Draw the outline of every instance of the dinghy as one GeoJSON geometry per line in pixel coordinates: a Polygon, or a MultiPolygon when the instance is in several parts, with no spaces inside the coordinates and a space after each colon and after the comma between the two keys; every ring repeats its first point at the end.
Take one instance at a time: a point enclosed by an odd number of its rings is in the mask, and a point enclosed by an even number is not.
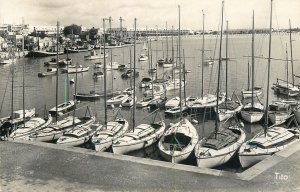
{"type": "Polygon", "coordinates": [[[107,101],[107,105],[119,105],[125,102],[129,96],[130,95],[125,94],[121,94],[121,95],[116,96],[108,100],[107,101]]]}

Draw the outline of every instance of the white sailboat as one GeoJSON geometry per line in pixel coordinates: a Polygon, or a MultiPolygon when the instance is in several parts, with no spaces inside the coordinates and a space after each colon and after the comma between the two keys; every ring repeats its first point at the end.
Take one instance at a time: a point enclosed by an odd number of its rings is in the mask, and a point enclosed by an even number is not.
{"type": "MultiPolygon", "coordinates": [[[[174,163],[179,163],[183,161],[190,156],[199,138],[197,131],[193,125],[186,119],[183,119],[182,114],[183,109],[182,105],[183,105],[181,97],[181,87],[180,85],[179,95],[180,100],[179,104],[180,120],[179,122],[173,125],[166,131],[162,137],[159,142],[158,147],[163,158],[174,163]]],[[[178,44],[179,50],[179,63],[178,61],[180,72],[180,83],[181,81],[181,75],[182,77],[181,68],[181,55],[180,46],[181,42],[180,35],[180,5],[179,8],[179,33],[178,38],[179,46],[178,44]]]]}
{"type": "MultiPolygon", "coordinates": [[[[217,103],[221,104],[222,103],[225,101],[225,93],[216,93],[220,96],[218,97],[214,94],[208,94],[210,93],[204,94],[204,71],[205,59],[204,61],[205,42],[204,33],[202,33],[202,51],[201,49],[202,55],[202,70],[201,78],[202,76],[201,83],[202,87],[201,88],[201,97],[198,98],[192,103],[187,104],[187,106],[190,110],[193,113],[202,112],[206,110],[207,109],[211,109],[215,107],[216,107],[217,103]]],[[[202,31],[204,31],[204,13],[203,16],[203,27],[202,31]]]]}
{"type": "MultiPolygon", "coordinates": [[[[212,168],[223,164],[229,161],[233,156],[245,140],[246,136],[242,126],[239,122],[236,123],[232,126],[226,127],[222,130],[219,128],[224,128],[221,126],[219,127],[217,117],[215,122],[215,131],[207,138],[203,138],[196,144],[195,149],[195,154],[197,161],[198,168],[199,167],[212,168]]],[[[222,46],[223,18],[224,0],[222,3],[221,32],[220,43],[219,57],[218,76],[217,93],[217,97],[219,96],[220,82],[220,74],[222,59],[222,46]]],[[[217,101],[216,110],[217,116],[218,118],[219,108],[219,102],[217,101]]]]}
{"type": "MultiPolygon", "coordinates": [[[[218,117],[219,121],[223,121],[228,119],[232,117],[241,111],[243,107],[243,105],[237,95],[234,93],[232,94],[236,97],[237,101],[233,101],[231,97],[231,99],[228,98],[228,67],[229,69],[228,60],[228,33],[226,33],[226,59],[225,57],[226,63],[226,71],[225,75],[226,81],[226,90],[225,101],[218,106],[218,117]]],[[[228,20],[226,23],[226,31],[228,31],[228,20]]],[[[216,108],[215,109],[216,111],[216,108]]]]}
{"type": "Polygon", "coordinates": [[[287,121],[287,119],[291,117],[292,110],[291,105],[280,101],[273,101],[269,106],[269,111],[268,116],[270,120],[272,123],[277,125],[282,124],[287,121]]]}
{"type": "MultiPolygon", "coordinates": [[[[246,142],[242,145],[239,151],[239,159],[242,167],[248,167],[253,165],[257,163],[283,149],[286,148],[292,144],[299,138],[299,131],[292,130],[277,126],[271,127],[268,128],[268,120],[269,112],[266,108],[266,113],[264,126],[264,130],[255,135],[253,138],[246,142]]],[[[269,45],[268,66],[267,93],[266,106],[268,106],[269,89],[270,79],[271,56],[272,24],[272,4],[273,0],[271,0],[270,26],[269,31],[269,45]]]]}
{"type": "MultiPolygon", "coordinates": [[[[157,141],[158,141],[161,136],[162,135],[165,128],[165,123],[160,118],[160,121],[155,122],[155,117],[151,124],[141,124],[137,126],[135,124],[135,112],[136,104],[135,106],[135,101],[134,99],[133,111],[132,110],[133,125],[133,129],[129,132],[126,133],[122,136],[113,141],[112,148],[114,153],[119,154],[125,154],[136,150],[143,149],[153,144],[157,141]]],[[[135,48],[136,44],[136,42],[135,44],[136,38],[136,20],[135,18],[135,23],[134,44],[134,72],[136,68],[135,54],[136,54],[135,48]]],[[[135,95],[135,90],[134,88],[133,97],[134,98],[135,98],[136,94],[135,95]]],[[[135,78],[134,80],[134,86],[135,84],[135,78]]]]}
{"type": "Polygon", "coordinates": [[[244,120],[250,123],[254,123],[259,121],[263,118],[264,112],[264,107],[262,103],[258,101],[254,101],[254,97],[258,98],[258,96],[262,95],[262,89],[257,87],[255,87],[255,75],[254,77],[255,69],[254,50],[254,32],[255,34],[254,27],[254,11],[253,13],[253,17],[252,22],[253,20],[252,29],[252,77],[252,81],[251,90],[250,87],[250,81],[249,72],[250,74],[249,65],[249,61],[248,64],[248,90],[243,90],[242,92],[243,98],[247,98],[251,97],[251,103],[247,103],[243,108],[241,111],[241,115],[244,120]]]}

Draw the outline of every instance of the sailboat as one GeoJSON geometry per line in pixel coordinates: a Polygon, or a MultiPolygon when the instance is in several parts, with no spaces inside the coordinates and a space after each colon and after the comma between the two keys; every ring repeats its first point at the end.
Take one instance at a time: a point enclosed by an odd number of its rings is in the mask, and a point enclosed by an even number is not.
{"type": "Polygon", "coordinates": [[[254,27],[254,13],[253,11],[253,16],[252,35],[252,82],[251,90],[250,88],[249,71],[250,73],[249,66],[248,67],[248,90],[243,90],[242,93],[244,98],[248,98],[250,94],[251,96],[251,103],[247,103],[241,111],[241,115],[244,120],[250,123],[254,123],[259,121],[263,118],[264,112],[264,107],[262,103],[260,102],[255,102],[254,100],[254,96],[258,97],[259,96],[262,94],[262,90],[255,87],[254,78],[254,68],[255,65],[254,60],[254,32],[255,34],[254,27]]]}
{"type": "MultiPolygon", "coordinates": [[[[59,70],[58,61],[58,53],[57,51],[56,59],[57,64],[56,67],[56,106],[50,109],[49,112],[53,117],[57,116],[61,116],[73,110],[74,110],[75,104],[74,100],[68,100],[68,95],[66,95],[65,96],[65,102],[60,104],[59,105],[57,101],[58,95],[57,96],[58,92],[58,68],[59,70]]],[[[68,90],[68,78],[65,82],[65,89],[66,90],[68,90]]],[[[57,28],[57,49],[58,51],[58,43],[59,43],[58,39],[58,35],[59,33],[57,28]]],[[[69,68],[69,65],[67,65],[67,72],[69,68]]],[[[59,23],[57,23],[57,27],[58,27],[59,23]]],[[[67,79],[68,77],[68,72],[67,74],[67,79]]],[[[66,93],[66,91],[65,92],[65,95],[66,93]]],[[[57,122],[57,119],[56,120],[57,122]]]]}
{"type": "Polygon", "coordinates": [[[31,117],[27,122],[25,119],[25,63],[23,63],[23,81],[22,79],[23,85],[23,123],[13,128],[15,128],[10,135],[11,138],[16,139],[28,139],[29,135],[33,132],[44,128],[49,125],[52,121],[52,117],[49,113],[48,117],[43,118],[41,117],[31,117]]]}
{"type": "MultiPolygon", "coordinates": [[[[162,135],[165,128],[165,124],[163,120],[161,118],[160,121],[155,121],[155,117],[151,124],[141,124],[137,126],[135,124],[135,112],[136,108],[135,99],[134,101],[133,109],[132,113],[133,125],[133,129],[129,132],[126,133],[122,136],[113,141],[112,148],[114,153],[119,154],[125,154],[134,151],[138,150],[143,149],[155,143],[162,135]]],[[[134,24],[135,28],[134,37],[134,65],[133,69],[135,72],[136,66],[136,19],[135,17],[134,24]]],[[[136,95],[136,92],[134,88],[133,97],[134,99],[136,95]]],[[[135,77],[134,79],[134,86],[135,84],[135,77]]]]}
{"type": "MultiPolygon", "coordinates": [[[[255,135],[253,138],[246,142],[242,145],[239,151],[239,159],[242,167],[248,167],[253,165],[257,163],[283,149],[286,148],[293,143],[299,138],[299,131],[292,129],[287,129],[283,127],[277,126],[273,126],[268,128],[268,120],[269,112],[267,108],[265,110],[265,119],[264,130],[255,135]]],[[[273,0],[271,0],[270,22],[269,35],[269,45],[268,66],[267,93],[266,102],[266,106],[268,106],[269,100],[270,77],[271,57],[271,51],[272,29],[272,6],[273,0]]]]}
{"type": "MultiPolygon", "coordinates": [[[[221,104],[222,103],[225,101],[225,93],[218,93],[219,96],[217,97],[216,95],[212,94],[204,94],[204,67],[205,63],[204,56],[205,46],[204,37],[204,33],[202,33],[202,74],[201,73],[202,80],[201,82],[202,86],[201,97],[197,98],[194,102],[187,105],[191,112],[201,112],[207,109],[212,109],[210,108],[216,107],[217,103],[221,104]]],[[[203,12],[203,32],[204,30],[204,16],[205,16],[203,12]]]]}
{"type": "MultiPolygon", "coordinates": [[[[104,151],[110,148],[111,148],[113,141],[121,136],[126,132],[127,132],[129,125],[128,121],[122,117],[118,119],[116,114],[116,118],[112,121],[108,122],[107,119],[107,96],[106,87],[107,71],[106,60],[104,57],[104,94],[105,104],[104,102],[105,116],[104,125],[99,125],[94,135],[92,136],[91,141],[94,146],[95,151],[104,151]]],[[[105,33],[105,21],[103,18],[103,23],[104,35],[105,33]]],[[[104,55],[105,53],[105,37],[104,39],[104,55]]],[[[118,109],[117,113],[121,110],[119,109],[118,109]]]]}
{"type": "MultiPolygon", "coordinates": [[[[235,124],[231,125],[227,128],[225,127],[221,131],[222,126],[218,124],[218,120],[216,117],[215,121],[215,131],[208,137],[203,138],[196,144],[195,149],[195,156],[197,160],[197,166],[200,167],[210,168],[218,166],[223,164],[229,161],[233,156],[245,140],[246,136],[242,126],[239,122],[235,122],[235,124]]],[[[217,88],[217,97],[219,97],[220,81],[220,75],[222,60],[222,47],[223,25],[223,20],[224,0],[222,3],[221,26],[221,31],[219,55],[218,77],[217,88]]],[[[218,118],[219,108],[219,103],[217,99],[216,112],[216,116],[218,118]]]]}
{"type": "MultiPolygon", "coordinates": [[[[148,56],[144,53],[141,53],[138,60],[141,61],[147,61],[148,60],[148,56]]],[[[147,51],[147,47],[146,42],[144,42],[143,47],[142,51],[143,50],[145,53],[147,51]]]]}
{"type": "MultiPolygon", "coordinates": [[[[48,126],[42,129],[38,130],[28,136],[30,140],[45,141],[52,141],[60,138],[66,132],[72,129],[76,126],[79,125],[86,126],[90,124],[94,121],[92,117],[83,117],[79,118],[75,117],[76,102],[72,100],[73,101],[67,101],[68,97],[69,93],[69,90],[67,86],[65,88],[65,98],[66,102],[62,104],[58,104],[58,71],[57,69],[56,84],[56,107],[49,111],[50,114],[55,117],[55,121],[48,126]],[[66,114],[68,112],[72,111],[73,109],[73,116],[66,117],[60,120],[58,120],[58,116],[66,114]]],[[[68,83],[69,79],[68,74],[66,79],[65,82],[68,83]]],[[[59,23],[57,23],[57,32],[59,28],[59,23]]],[[[75,95],[77,92],[76,86],[75,86],[75,95]]],[[[76,74],[76,82],[77,80],[77,72],[76,74]]],[[[57,53],[57,57],[58,59],[58,55],[57,53]]],[[[58,70],[58,66],[57,64],[57,68],[58,70]]],[[[58,47],[58,42],[57,45],[58,47]]],[[[77,81],[76,84],[77,86],[77,81]]]]}
{"type": "MultiPolygon", "coordinates": [[[[182,106],[181,87],[179,92],[180,104],[180,118],[179,122],[171,126],[163,135],[159,141],[158,147],[160,151],[161,156],[165,159],[173,163],[177,163],[181,162],[191,155],[192,152],[199,138],[197,131],[193,125],[186,119],[182,118],[182,106]]],[[[179,50],[179,63],[178,61],[180,72],[180,83],[181,81],[181,55],[180,46],[181,42],[180,35],[181,32],[180,27],[180,6],[178,6],[179,16],[179,25],[178,38],[179,46],[178,44],[179,50]]]]}
{"type": "Polygon", "coordinates": [[[237,101],[233,101],[233,100],[228,98],[228,58],[228,20],[226,23],[226,63],[226,88],[225,101],[221,104],[218,107],[219,110],[217,114],[218,114],[218,117],[219,121],[223,121],[228,119],[240,112],[243,107],[243,105],[236,94],[234,92],[233,94],[237,99],[237,101]]]}
{"type": "MultiPolygon", "coordinates": [[[[10,51],[12,55],[12,68],[11,73],[12,71],[11,86],[11,115],[9,116],[0,118],[0,125],[1,131],[3,127],[8,132],[4,133],[0,133],[8,137],[11,133],[15,131],[18,126],[19,125],[23,123],[23,124],[27,121],[31,119],[35,114],[35,108],[29,109],[25,109],[25,106],[23,105],[23,109],[14,111],[14,85],[15,67],[14,63],[15,59],[15,54],[13,48],[11,47],[10,51]]],[[[24,99],[25,95],[24,90],[25,92],[24,79],[23,77],[23,103],[24,105],[24,99]]],[[[24,65],[23,67],[23,76],[24,74],[24,65]]]]}
{"type": "MultiPolygon", "coordinates": [[[[73,111],[73,116],[72,125],[69,130],[65,131],[61,137],[56,141],[57,144],[61,144],[69,146],[77,146],[82,144],[88,141],[97,130],[98,127],[93,125],[95,121],[95,116],[93,116],[87,117],[84,118],[85,121],[81,121],[80,123],[76,124],[75,123],[76,102],[76,98],[75,100],[75,108],[73,111]]],[[[75,95],[77,95],[77,74],[76,72],[75,81],[75,95]]],[[[90,114],[89,108],[86,109],[89,111],[90,114]]]]}

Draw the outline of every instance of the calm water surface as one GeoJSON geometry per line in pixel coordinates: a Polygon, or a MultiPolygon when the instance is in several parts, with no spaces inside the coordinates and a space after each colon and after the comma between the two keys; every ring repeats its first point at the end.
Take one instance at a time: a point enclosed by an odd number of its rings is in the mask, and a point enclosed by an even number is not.
{"type": "MultiPolygon", "coordinates": [[[[47,70],[43,62],[50,61],[51,57],[45,58],[22,58],[17,60],[15,64],[14,110],[22,109],[22,68],[25,64],[25,104],[26,108],[31,108],[35,107],[38,114],[43,116],[45,107],[49,109],[55,106],[55,96],[56,76],[51,76],[43,78],[38,78],[38,72],[47,70]]],[[[216,91],[217,75],[216,71],[217,67],[217,60],[213,66],[206,66],[202,69],[201,64],[201,58],[202,38],[190,38],[182,38],[182,48],[184,50],[186,69],[191,70],[187,75],[187,84],[186,91],[187,95],[201,96],[201,69],[204,70],[204,92],[214,93],[216,91]]],[[[228,54],[231,59],[228,63],[229,68],[228,87],[229,97],[234,92],[241,97],[241,90],[247,88],[247,66],[248,60],[247,56],[251,55],[251,36],[245,35],[229,36],[229,46],[228,54]]],[[[94,83],[92,75],[95,70],[94,67],[95,60],[88,61],[83,59],[88,53],[74,53],[69,55],[73,62],[81,65],[91,67],[88,72],[78,74],[78,78],[77,89],[79,93],[85,92],[86,93],[94,89],[98,92],[103,92],[103,79],[99,79],[94,83]]],[[[12,65],[0,65],[0,117],[6,116],[10,114],[11,106],[11,73],[12,65]]],[[[288,35],[274,35],[272,39],[272,58],[285,59],[285,47],[289,40],[288,35]]],[[[256,85],[262,86],[266,96],[267,70],[267,59],[256,59],[255,79],[256,85]]],[[[130,79],[124,80],[121,77],[122,72],[116,71],[108,71],[107,83],[107,87],[122,90],[130,86],[130,79]]],[[[77,113],[80,115],[84,114],[87,104],[100,121],[104,121],[104,102],[103,98],[95,102],[83,102],[78,106],[82,108],[77,113]]],[[[270,84],[275,83],[276,78],[286,79],[286,61],[273,60],[271,64],[271,71],[270,84]]],[[[255,41],[255,55],[263,57],[268,57],[268,35],[257,35],[255,41]]],[[[213,131],[214,127],[213,117],[207,116],[202,124],[204,117],[198,117],[199,123],[196,127],[199,131],[200,137],[208,135],[213,131]]],[[[167,55],[165,39],[157,41],[152,41],[152,52],[153,64],[158,59],[167,55]]],[[[130,47],[112,49],[114,62],[115,61],[129,65],[130,58],[129,53],[130,47]]],[[[218,54],[217,50],[219,45],[215,48],[216,40],[216,36],[207,36],[205,40],[205,50],[210,50],[205,52],[205,58],[212,57],[217,58],[218,54]]],[[[299,60],[300,46],[300,35],[293,35],[293,56],[296,61],[294,63],[294,73],[299,76],[300,68],[299,60]]],[[[138,109],[136,113],[136,124],[149,122],[153,120],[153,115],[151,115],[147,109],[138,109]]],[[[137,84],[144,77],[149,77],[148,71],[149,63],[136,61],[136,65],[141,75],[136,79],[137,84]]],[[[59,103],[64,102],[64,83],[67,75],[59,73],[59,103]]],[[[248,139],[263,128],[259,125],[251,125],[245,124],[245,128],[248,139]]],[[[123,108],[121,114],[130,121],[131,117],[131,110],[123,108]]],[[[225,86],[224,63],[221,77],[222,81],[221,85],[224,92],[225,86]]],[[[74,93],[75,85],[70,85],[69,99],[71,99],[74,93]]],[[[138,100],[142,98],[143,89],[137,88],[137,94],[138,100]]],[[[166,69],[158,67],[158,76],[161,78],[166,69]]],[[[270,101],[279,99],[270,89],[270,101]]],[[[136,49],[137,51],[137,59],[142,50],[142,44],[138,44],[136,49]]],[[[167,93],[167,97],[171,98],[179,93],[172,91],[167,93]]],[[[175,123],[179,120],[178,119],[166,119],[167,126],[171,122],[175,123]]],[[[171,40],[169,37],[169,50],[168,55],[171,56],[171,40]]],[[[108,109],[110,118],[116,109],[108,109]]],[[[223,44],[223,57],[225,57],[225,40],[223,44]]],[[[300,80],[295,78],[295,83],[300,84],[300,80]]],[[[70,74],[69,78],[75,78],[75,74],[70,74]]],[[[152,154],[153,150],[149,150],[146,154],[152,154]]],[[[161,112],[163,119],[165,113],[161,112]]],[[[264,97],[261,102],[266,102],[264,97]]],[[[110,63],[110,57],[106,60],[110,63]]],[[[190,165],[196,162],[189,162],[190,165]]]]}

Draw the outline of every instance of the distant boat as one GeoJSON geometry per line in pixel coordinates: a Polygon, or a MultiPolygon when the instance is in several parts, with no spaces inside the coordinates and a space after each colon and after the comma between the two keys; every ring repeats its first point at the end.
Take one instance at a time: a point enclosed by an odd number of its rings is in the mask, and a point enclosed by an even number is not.
{"type": "Polygon", "coordinates": [[[145,55],[147,54],[140,54],[139,59],[137,60],[142,61],[147,61],[148,60],[148,56],[145,55]]]}
{"type": "MultiPolygon", "coordinates": [[[[48,49],[50,50],[39,50],[29,51],[27,55],[25,56],[28,57],[45,57],[52,56],[56,56],[57,52],[53,49],[48,49]]],[[[59,56],[60,55],[65,53],[62,51],[58,51],[59,56]]]]}
{"type": "Polygon", "coordinates": [[[125,79],[128,78],[135,76],[133,77],[139,77],[139,72],[137,71],[136,70],[135,75],[133,75],[134,71],[135,70],[130,69],[128,70],[124,73],[121,75],[121,78],[125,79]]]}
{"type": "MultiPolygon", "coordinates": [[[[84,58],[86,60],[90,60],[103,59],[104,58],[104,54],[103,53],[99,54],[95,52],[97,51],[92,50],[89,55],[85,55],[84,58]]],[[[105,56],[106,57],[108,57],[107,53],[105,56]]]]}
{"type": "Polygon", "coordinates": [[[296,86],[288,82],[287,82],[279,79],[278,78],[276,83],[274,83],[272,88],[274,89],[275,93],[286,95],[292,97],[298,96],[300,93],[300,89],[296,86]]]}
{"type": "Polygon", "coordinates": [[[12,63],[12,59],[8,58],[0,58],[0,64],[11,64],[12,63]]]}
{"type": "Polygon", "coordinates": [[[101,95],[100,94],[95,92],[96,91],[90,91],[90,93],[78,93],[75,95],[73,96],[76,97],[77,100],[95,100],[100,99],[101,95]]]}
{"type": "Polygon", "coordinates": [[[57,63],[56,58],[52,58],[50,61],[44,62],[44,65],[47,66],[52,66],[50,65],[56,66],[58,62],[58,65],[62,66],[67,65],[71,65],[72,61],[72,59],[68,58],[60,59],[57,63]]]}
{"type": "Polygon", "coordinates": [[[107,105],[119,105],[125,102],[129,96],[126,94],[122,94],[117,96],[116,96],[108,100],[107,101],[107,105]]]}
{"type": "Polygon", "coordinates": [[[57,69],[55,68],[48,68],[46,72],[40,72],[38,73],[38,77],[44,77],[54,75],[57,73],[57,69]]]}
{"type": "Polygon", "coordinates": [[[65,49],[65,52],[73,53],[86,52],[90,51],[93,49],[89,46],[72,46],[74,47],[69,47],[65,49]]]}
{"type": "Polygon", "coordinates": [[[76,68],[77,67],[73,67],[63,68],[62,71],[64,73],[70,73],[68,74],[72,73],[76,73],[87,72],[89,69],[89,67],[84,67],[81,65],[80,65],[76,68]]]}
{"type": "Polygon", "coordinates": [[[74,110],[75,106],[75,104],[74,100],[71,100],[65,103],[59,104],[57,107],[57,113],[59,114],[56,114],[56,107],[53,107],[53,108],[49,110],[49,112],[52,116],[56,116],[56,115],[60,116],[64,114],[73,110],[74,110]]]}
{"type": "Polygon", "coordinates": [[[102,71],[98,71],[93,73],[93,78],[95,79],[96,78],[100,78],[104,77],[104,73],[102,71]]]}
{"type": "Polygon", "coordinates": [[[139,87],[142,88],[150,87],[152,82],[152,79],[148,77],[144,77],[139,84],[139,87]]]}
{"type": "Polygon", "coordinates": [[[148,96],[150,97],[145,97],[140,100],[136,103],[136,107],[139,108],[147,107],[150,103],[158,99],[160,97],[154,96],[154,98],[151,97],[153,96],[148,96]]]}

